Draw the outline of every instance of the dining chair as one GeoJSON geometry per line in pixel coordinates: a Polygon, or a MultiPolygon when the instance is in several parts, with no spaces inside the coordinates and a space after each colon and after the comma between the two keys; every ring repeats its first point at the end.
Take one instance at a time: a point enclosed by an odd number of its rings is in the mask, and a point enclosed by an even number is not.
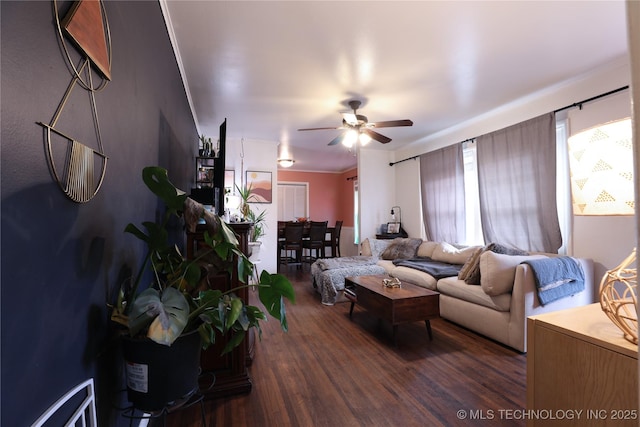
{"type": "Polygon", "coordinates": [[[324,240],[324,244],[325,248],[327,247],[331,248],[331,257],[340,257],[340,239],[341,229],[343,224],[342,220],[336,221],[335,226],[331,232],[331,234],[328,238],[324,240]]]}
{"type": "Polygon", "coordinates": [[[326,258],[325,253],[325,240],[328,221],[310,221],[309,238],[303,240],[303,248],[309,250],[309,255],[304,260],[310,264],[319,258],[326,258]]]}
{"type": "Polygon", "coordinates": [[[284,239],[279,242],[278,254],[279,256],[278,269],[282,263],[287,266],[292,265],[302,266],[302,256],[303,246],[302,246],[304,227],[304,223],[298,222],[286,222],[284,229],[284,239]],[[282,256],[282,252],[284,252],[284,256],[282,256]]]}

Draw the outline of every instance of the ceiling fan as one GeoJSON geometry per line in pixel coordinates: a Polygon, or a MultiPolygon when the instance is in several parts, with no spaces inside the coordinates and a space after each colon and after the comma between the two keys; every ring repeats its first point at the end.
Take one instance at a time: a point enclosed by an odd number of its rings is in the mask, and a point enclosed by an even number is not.
{"type": "Polygon", "coordinates": [[[348,102],[354,113],[342,113],[343,117],[342,126],[298,129],[300,131],[340,129],[345,129],[342,133],[331,141],[328,145],[335,145],[341,142],[350,148],[359,138],[364,145],[371,139],[372,139],[384,144],[389,143],[392,139],[373,130],[373,128],[412,126],[413,122],[409,119],[375,122],[369,123],[367,117],[363,115],[357,114],[357,110],[360,106],[361,102],[357,100],[353,100],[348,102]]]}

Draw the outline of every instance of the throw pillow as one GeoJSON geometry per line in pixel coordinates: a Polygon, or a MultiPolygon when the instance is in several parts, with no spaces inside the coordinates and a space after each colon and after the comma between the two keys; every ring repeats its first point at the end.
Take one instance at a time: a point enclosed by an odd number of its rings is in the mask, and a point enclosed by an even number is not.
{"type": "Polygon", "coordinates": [[[392,242],[392,240],[384,239],[369,239],[371,250],[371,256],[378,258],[381,258],[383,253],[392,242]]]}
{"type": "Polygon", "coordinates": [[[476,247],[457,248],[450,244],[445,242],[441,242],[435,248],[431,257],[433,260],[453,264],[463,265],[471,257],[476,248],[476,247]]]}
{"type": "Polygon", "coordinates": [[[484,249],[480,247],[476,248],[472,255],[469,257],[460,270],[458,276],[458,280],[465,280],[469,275],[479,264],[479,259],[484,249]]]}
{"type": "Polygon", "coordinates": [[[482,253],[489,251],[500,254],[521,256],[528,255],[528,252],[520,250],[515,248],[511,248],[501,244],[493,242],[487,245],[478,256],[473,265],[469,267],[469,271],[464,279],[465,283],[473,285],[481,285],[481,274],[479,262],[480,262],[480,257],[482,253]]]}
{"type": "Polygon", "coordinates": [[[480,255],[481,285],[482,289],[487,295],[496,296],[511,292],[513,288],[517,266],[525,260],[541,258],[546,258],[542,255],[524,256],[508,255],[496,253],[489,251],[485,251],[480,255]]]}
{"type": "Polygon", "coordinates": [[[361,242],[360,247],[360,255],[365,256],[372,256],[371,246],[368,238],[361,242]]]}
{"type": "Polygon", "coordinates": [[[415,238],[395,238],[391,243],[384,251],[380,257],[385,260],[406,259],[414,258],[418,248],[423,240],[415,238]]]}

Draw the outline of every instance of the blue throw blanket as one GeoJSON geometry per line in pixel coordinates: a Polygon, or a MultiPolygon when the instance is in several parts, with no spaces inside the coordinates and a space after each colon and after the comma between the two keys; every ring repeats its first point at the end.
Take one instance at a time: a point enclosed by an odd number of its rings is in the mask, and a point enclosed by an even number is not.
{"type": "Polygon", "coordinates": [[[404,266],[428,273],[437,280],[447,277],[457,276],[462,266],[462,265],[443,263],[444,262],[435,261],[430,258],[423,257],[423,258],[404,259],[394,260],[393,264],[397,266],[404,266]]]}
{"type": "Polygon", "coordinates": [[[552,257],[541,259],[535,259],[522,262],[530,265],[533,273],[540,303],[544,305],[570,295],[583,291],[585,287],[584,273],[579,263],[571,257],[565,256],[559,257],[552,257]]]}

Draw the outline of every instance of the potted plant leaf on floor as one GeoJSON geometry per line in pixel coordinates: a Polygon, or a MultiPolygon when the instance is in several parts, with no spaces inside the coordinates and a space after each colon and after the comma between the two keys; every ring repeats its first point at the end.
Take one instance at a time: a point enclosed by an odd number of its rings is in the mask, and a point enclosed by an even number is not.
{"type": "Polygon", "coordinates": [[[269,315],[279,320],[283,331],[288,329],[284,299],[295,302],[293,287],[287,277],[262,271],[257,284],[248,285],[248,279],[254,266],[242,252],[234,232],[218,217],[190,198],[170,182],[166,169],[153,166],[144,168],[142,175],[144,184],[166,203],[166,212],[159,222],[143,222],[144,231],[131,223],[124,229],[147,244],[147,254],[131,286],[121,286],[117,300],[112,307],[112,320],[128,329],[122,334],[123,352],[126,362],[128,398],[138,410],[151,411],[160,410],[195,393],[198,388],[199,358],[200,350],[215,342],[216,336],[227,335],[231,337],[222,352],[226,354],[242,342],[251,328],[256,328],[261,335],[260,320],[267,320],[266,314],[258,307],[249,305],[235,294],[239,289],[249,286],[257,288],[259,298],[269,315]],[[193,259],[186,259],[175,245],[169,243],[168,223],[175,217],[183,218],[188,229],[193,231],[199,220],[203,219],[207,227],[205,234],[206,247],[193,259]],[[209,288],[207,281],[219,274],[236,275],[242,286],[225,292],[209,288]],[[138,293],[141,282],[150,267],[154,281],[150,286],[138,293]]]}

